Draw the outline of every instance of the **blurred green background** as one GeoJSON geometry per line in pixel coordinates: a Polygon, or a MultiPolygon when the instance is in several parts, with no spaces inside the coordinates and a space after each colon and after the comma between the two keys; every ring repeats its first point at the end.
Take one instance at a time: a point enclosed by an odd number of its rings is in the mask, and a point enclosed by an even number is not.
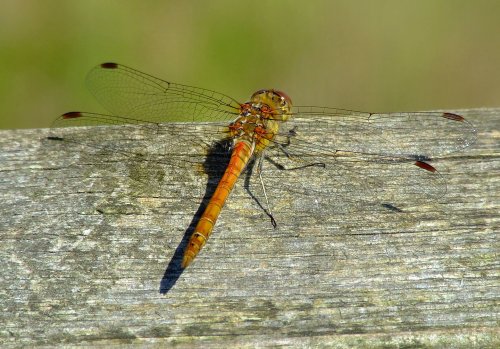
{"type": "Polygon", "coordinates": [[[108,61],[119,62],[167,80],[217,90],[244,102],[255,89],[272,87],[286,91],[297,105],[322,105],[369,111],[401,111],[490,106],[500,106],[500,1],[471,0],[354,0],[336,1],[254,0],[160,1],[90,0],[80,1],[58,0],[5,0],[0,2],[0,128],[25,128],[48,127],[59,114],[72,110],[103,111],[84,86],[85,74],[96,64],[108,61]]]}

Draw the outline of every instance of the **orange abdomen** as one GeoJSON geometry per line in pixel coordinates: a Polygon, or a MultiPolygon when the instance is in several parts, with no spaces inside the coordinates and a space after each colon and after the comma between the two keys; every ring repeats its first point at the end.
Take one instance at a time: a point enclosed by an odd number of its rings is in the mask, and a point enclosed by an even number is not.
{"type": "Polygon", "coordinates": [[[253,150],[248,142],[244,141],[240,141],[234,147],[229,164],[215,191],[190,238],[183,257],[182,268],[186,268],[196,256],[204,245],[211,234],[217,219],[227,199],[239,176],[250,159],[253,150]]]}

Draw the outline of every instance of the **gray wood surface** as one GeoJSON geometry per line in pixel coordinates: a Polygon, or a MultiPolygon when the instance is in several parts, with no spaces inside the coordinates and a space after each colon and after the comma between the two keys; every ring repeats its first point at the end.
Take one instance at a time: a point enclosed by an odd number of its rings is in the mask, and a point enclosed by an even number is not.
{"type": "MultiPolygon", "coordinates": [[[[167,347],[191,348],[270,347],[496,348],[500,346],[498,323],[500,290],[498,233],[500,226],[500,109],[460,110],[478,129],[478,141],[465,151],[444,156],[431,162],[446,177],[447,193],[440,200],[408,208],[405,212],[382,210],[338,213],[328,206],[306,213],[273,197],[278,229],[273,229],[265,213],[239,181],[215,228],[215,232],[192,266],[181,273],[178,267],[188,229],[215,180],[203,174],[203,168],[177,168],[171,163],[156,167],[142,162],[135,166],[110,158],[104,162],[93,155],[45,139],[49,130],[0,130],[0,320],[0,347],[36,346],[167,347]]],[[[298,182],[315,180],[308,175],[293,177],[298,182]]],[[[172,149],[183,155],[182,144],[172,144],[172,149]]]]}

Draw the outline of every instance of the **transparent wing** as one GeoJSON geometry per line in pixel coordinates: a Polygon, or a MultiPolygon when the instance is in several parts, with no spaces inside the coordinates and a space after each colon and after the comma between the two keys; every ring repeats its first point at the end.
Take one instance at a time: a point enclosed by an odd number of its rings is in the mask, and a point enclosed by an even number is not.
{"type": "Polygon", "coordinates": [[[239,114],[240,104],[230,97],[210,90],[174,83],[162,80],[120,64],[112,63],[104,63],[92,69],[87,76],[88,87],[99,102],[111,112],[109,115],[83,112],[70,112],[59,117],[53,124],[52,137],[74,145],[84,145],[98,150],[102,153],[124,156],[137,160],[167,162],[179,167],[187,163],[177,161],[169,145],[184,144],[185,153],[206,154],[214,143],[223,141],[227,136],[227,124],[239,114]],[[82,129],[71,131],[65,131],[63,137],[57,128],[74,126],[118,126],[111,128],[97,128],[93,131],[82,129]]]}
{"type": "MultiPolygon", "coordinates": [[[[355,157],[345,153],[338,153],[334,156],[308,157],[301,157],[299,162],[294,158],[289,158],[277,153],[268,156],[272,164],[265,163],[262,173],[273,210],[276,204],[278,212],[280,206],[287,207],[292,206],[297,208],[297,212],[305,212],[318,210],[327,211],[333,214],[367,210],[372,210],[376,207],[393,207],[402,209],[419,204],[437,202],[446,194],[446,180],[433,166],[426,162],[396,158],[389,158],[372,155],[357,154],[355,157]]],[[[252,178],[254,191],[260,191],[260,184],[256,178],[252,178]]]]}
{"type": "Polygon", "coordinates": [[[444,112],[424,112],[376,114],[321,107],[296,107],[291,121],[284,124],[271,149],[267,152],[268,158],[275,166],[267,166],[264,175],[272,193],[274,186],[286,193],[279,198],[286,198],[287,204],[293,203],[302,209],[318,207],[331,207],[336,212],[357,210],[373,206],[400,207],[439,200],[446,193],[446,180],[429,162],[435,156],[460,150],[474,143],[477,130],[459,114],[444,112]],[[295,176],[307,176],[308,180],[294,179],[295,176]],[[282,167],[294,169],[277,171],[282,167]]]}
{"type": "Polygon", "coordinates": [[[330,108],[316,107],[294,107],[292,120],[287,129],[296,127],[296,132],[303,135],[316,135],[324,139],[310,138],[296,142],[298,152],[307,147],[325,150],[325,138],[328,138],[328,151],[343,151],[357,153],[374,154],[414,158],[428,158],[460,150],[473,144],[476,139],[476,131],[472,124],[459,115],[451,112],[407,112],[382,114],[361,112],[330,108]],[[301,125],[294,125],[297,121],[301,125]]]}
{"type": "MultiPolygon", "coordinates": [[[[69,144],[70,150],[78,146],[83,146],[93,149],[102,155],[119,156],[134,161],[145,161],[171,164],[176,167],[186,166],[185,159],[190,154],[197,158],[203,157],[218,143],[224,143],[228,137],[228,130],[227,123],[206,122],[190,123],[186,122],[164,123],[158,123],[120,116],[83,112],[70,112],[62,115],[54,121],[50,138],[69,144]],[[89,128],[76,126],[104,126],[89,128]],[[73,127],[62,132],[63,127],[73,127]],[[182,148],[182,155],[178,152],[182,148]]],[[[203,162],[199,158],[196,162],[203,162]]],[[[226,151],[230,150],[228,145],[226,151]]]]}
{"type": "Polygon", "coordinates": [[[115,63],[105,63],[92,68],[87,77],[87,86],[101,104],[112,114],[125,116],[137,120],[152,122],[225,121],[233,120],[238,115],[240,104],[230,97],[220,93],[200,88],[178,84],[162,80],[123,65],[115,63]]]}

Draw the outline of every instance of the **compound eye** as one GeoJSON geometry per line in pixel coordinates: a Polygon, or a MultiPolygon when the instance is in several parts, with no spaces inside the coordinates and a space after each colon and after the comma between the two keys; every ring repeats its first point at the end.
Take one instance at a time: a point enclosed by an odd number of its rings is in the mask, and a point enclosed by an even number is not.
{"type": "Polygon", "coordinates": [[[264,89],[260,89],[262,90],[259,90],[252,94],[251,99],[253,100],[255,97],[264,93],[268,90],[264,89]]]}
{"type": "Polygon", "coordinates": [[[285,92],[277,90],[274,90],[274,93],[278,95],[283,100],[290,105],[292,105],[292,103],[291,99],[285,92]]]}

